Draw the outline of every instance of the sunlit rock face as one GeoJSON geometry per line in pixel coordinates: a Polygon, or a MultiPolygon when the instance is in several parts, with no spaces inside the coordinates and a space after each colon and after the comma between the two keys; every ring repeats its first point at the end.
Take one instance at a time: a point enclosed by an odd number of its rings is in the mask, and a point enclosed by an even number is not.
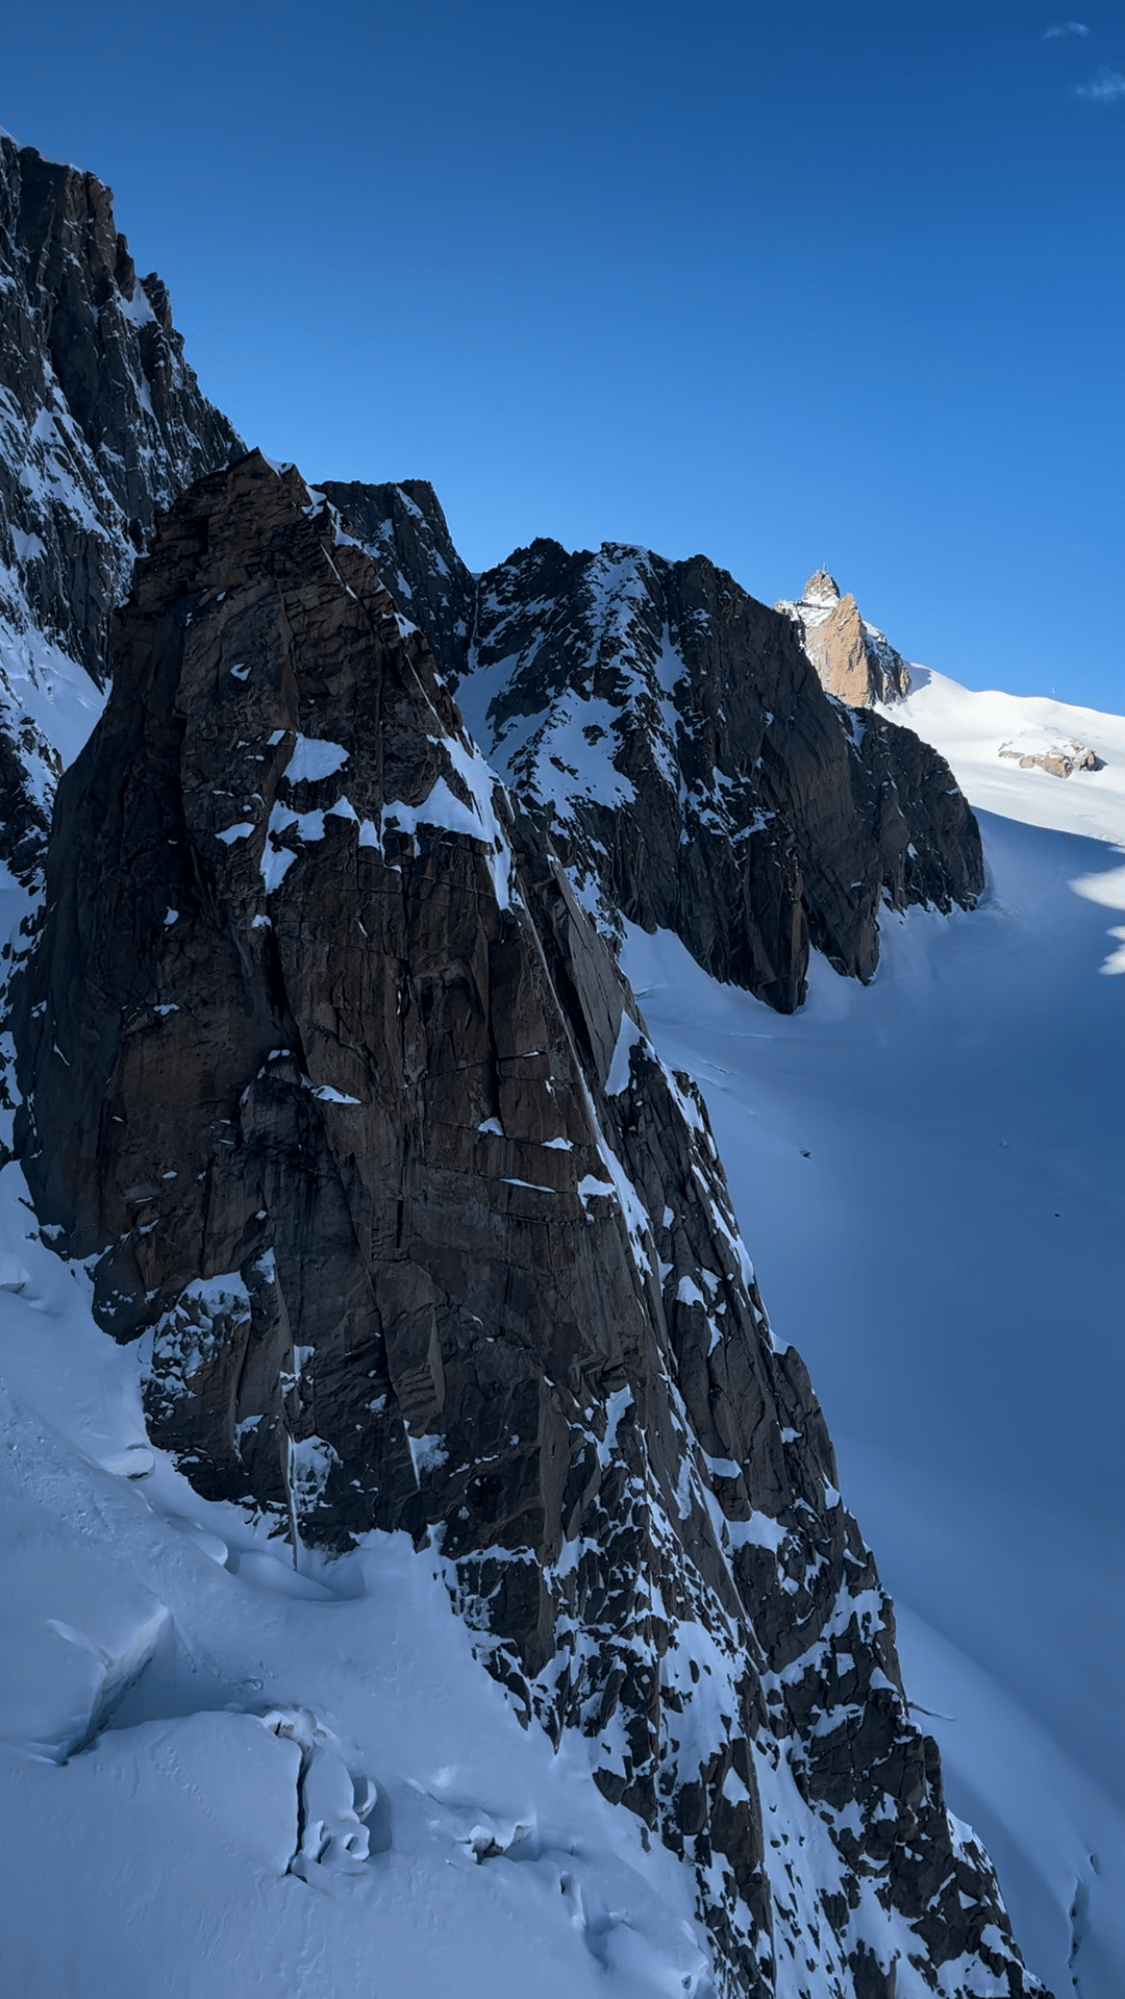
{"type": "MultiPolygon", "coordinates": [[[[24,1102],[18,1139],[39,1219],[65,1254],[97,1260],[95,1310],[115,1338],[145,1340],[149,1429],[205,1495],[243,1500],[273,1516],[279,1536],[341,1550],[370,1528],[403,1529],[432,1551],[487,1663],[530,1722],[588,1738],[593,1780],[693,1867],[721,1993],[883,1999],[908,1991],[1031,1993],[985,1855],[945,1814],[936,1747],[912,1725],[901,1689],[889,1603],[838,1490],[831,1446],[800,1359],[772,1339],[698,1094],[657,1060],[631,994],[534,813],[517,806],[480,759],[424,639],[325,497],[255,454],[199,482],[163,517],[111,631],[112,693],[102,721],[60,788],[49,861],[45,928],[23,980],[14,1021],[24,1102]]],[[[782,652],[783,621],[738,605],[734,610],[782,652]]]]}
{"type": "Polygon", "coordinates": [[[911,687],[909,666],[880,630],[862,618],[853,594],[842,595],[836,580],[823,568],[809,578],[798,601],[781,600],[774,608],[788,616],[797,628],[803,645],[827,693],[854,707],[869,707],[878,702],[889,704],[906,697],[911,687]]]}
{"type": "Polygon", "coordinates": [[[408,487],[328,487],[414,617],[422,618],[475,738],[548,833],[583,903],[612,937],[623,919],[676,931],[704,968],[788,1013],[803,1000],[810,947],[821,949],[840,973],[869,980],[877,967],[879,907],[972,905],[984,886],[977,822],[943,758],[913,735],[870,712],[861,714],[824,692],[794,621],[761,604],[703,556],[673,564],[643,549],[614,544],[576,554],[540,539],[477,579],[458,560],[433,490],[416,481],[408,487]]]}

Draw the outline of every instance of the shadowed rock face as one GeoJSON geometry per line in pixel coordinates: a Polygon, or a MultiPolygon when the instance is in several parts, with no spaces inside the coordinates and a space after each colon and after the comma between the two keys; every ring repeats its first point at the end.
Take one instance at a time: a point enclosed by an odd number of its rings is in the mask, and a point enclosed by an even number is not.
{"type": "Polygon", "coordinates": [[[437,666],[455,686],[471,643],[476,616],[477,584],[455,548],[441,507],[431,483],[419,479],[374,485],[357,482],[321,481],[319,490],[345,516],[349,526],[376,563],[401,612],[422,630],[437,666]]]}
{"type": "Polygon", "coordinates": [[[799,1358],[772,1341],[698,1096],[657,1062],[630,994],[534,819],[516,812],[471,746],[426,647],[328,505],[256,454],[196,485],[164,518],[111,634],[112,698],[90,744],[60,786],[49,867],[46,924],[17,1001],[23,1160],[40,1218],[72,1256],[97,1257],[96,1312],[118,1339],[146,1335],[149,1426],[203,1493],[256,1502],[288,1537],[340,1549],[371,1526],[428,1536],[484,1658],[528,1718],[587,1737],[594,1780],[694,1865],[722,1994],[775,1994],[786,1963],[811,1963],[815,1990],[838,1999],[892,1999],[898,1961],[967,1999],[988,1970],[1013,1996],[1030,1992],[986,1858],[946,1818],[936,1749],[908,1720],[887,1600],[837,1489],[831,1447],[799,1358]]]}
{"type": "Polygon", "coordinates": [[[580,896],[611,936],[623,916],[647,929],[674,929],[704,968],[788,1013],[803,1000],[810,945],[821,949],[840,973],[869,980],[877,967],[879,905],[971,906],[983,888],[983,861],[977,824],[944,759],[909,732],[868,714],[861,719],[823,692],[793,622],[760,604],[702,556],[672,564],[644,550],[607,543],[598,553],[569,554],[553,541],[538,540],[474,582],[457,559],[431,488],[330,488],[366,546],[433,617],[437,655],[475,737],[549,834],[580,896]]]}
{"type": "Polygon", "coordinates": [[[167,290],[155,273],[139,280],[125,240],[114,225],[111,191],[93,175],[40,156],[0,137],[0,321],[5,401],[0,491],[5,537],[34,622],[98,677],[107,615],[159,510],[198,475],[226,462],[243,447],[229,422],[202,397],[172,322],[167,290]]]}
{"type": "Polygon", "coordinates": [[[92,175],[50,160],[0,134],[0,857],[27,884],[41,861],[53,787],[60,767],[58,752],[32,719],[28,688],[49,697],[59,663],[75,662],[99,682],[102,677],[107,616],[127,587],[135,554],[144,546],[157,512],[190,482],[243,450],[234,429],[201,395],[172,322],[168,293],[155,273],[139,280],[124,237],[115,230],[110,191],[92,175]]]}

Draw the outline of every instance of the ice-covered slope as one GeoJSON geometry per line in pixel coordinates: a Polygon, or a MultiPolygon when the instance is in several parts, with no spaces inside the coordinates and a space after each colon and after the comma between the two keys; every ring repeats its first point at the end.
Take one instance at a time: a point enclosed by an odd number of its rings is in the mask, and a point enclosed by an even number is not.
{"type": "Polygon", "coordinates": [[[587,1758],[521,1726],[499,1687],[476,1664],[433,1561],[413,1554],[407,1537],[382,1537],[323,1583],[294,1573],[236,1509],[201,1503],[161,1456],[142,1484],[129,1477],[153,1463],[144,1441],[135,1349],[116,1348],[91,1322],[87,1284],[36,1240],[13,1166],[0,1175],[0,1222],[6,1241],[0,1465],[3,1500],[3,1870],[9,1896],[0,1944],[3,1990],[27,1999],[247,1999],[262,1992],[370,1999],[371,1992],[490,1999],[534,1989],[548,1999],[637,1999],[711,1992],[686,1869],[591,1785],[587,1758]],[[148,1658],[143,1676],[88,1750],[66,1757],[148,1658]]]}
{"type": "Polygon", "coordinates": [[[1125,1526],[1120,1490],[1123,1084],[1121,1045],[1125,925],[1125,719],[997,693],[977,694],[916,669],[915,692],[895,710],[945,754],[981,818],[991,892],[974,915],[884,917],[884,952],[875,986],[861,993],[821,967],[805,1012],[788,1021],[704,977],[675,940],[632,937],[625,961],[661,1050],[702,1082],[738,1208],[780,1328],[806,1352],[841,1451],[842,1470],[898,1600],[910,1683],[944,1749],[953,1802],[987,1837],[1032,1965],[1049,1983],[1087,1999],[1119,1999],[1125,1980],[1125,1737],[1123,1709],[1125,1526]],[[999,745],[1030,729],[1091,744],[1105,768],[1061,779],[999,759],[999,745]]]}

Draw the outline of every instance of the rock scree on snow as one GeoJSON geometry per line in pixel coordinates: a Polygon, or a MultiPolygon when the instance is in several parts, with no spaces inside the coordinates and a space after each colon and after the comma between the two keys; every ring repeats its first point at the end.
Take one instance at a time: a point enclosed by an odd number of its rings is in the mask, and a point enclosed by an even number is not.
{"type": "Polygon", "coordinates": [[[896,1659],[892,1611],[838,1489],[831,1446],[799,1356],[771,1338],[698,1093],[657,1061],[630,991],[543,830],[483,764],[420,633],[325,497],[256,452],[200,480],[163,515],[110,632],[112,692],[101,723],[58,789],[43,929],[15,999],[22,1158],[39,1218],[64,1254],[96,1261],[95,1314],[118,1340],[144,1339],[149,1430],[202,1492],[272,1512],[280,1536],[341,1550],[375,1526],[431,1539],[484,1660],[528,1720],[590,1738],[599,1789],[631,1810],[692,1867],[724,1995],[816,1991],[837,1999],[1032,1993],[986,1855],[945,1811],[937,1749],[910,1721],[896,1659]]]}

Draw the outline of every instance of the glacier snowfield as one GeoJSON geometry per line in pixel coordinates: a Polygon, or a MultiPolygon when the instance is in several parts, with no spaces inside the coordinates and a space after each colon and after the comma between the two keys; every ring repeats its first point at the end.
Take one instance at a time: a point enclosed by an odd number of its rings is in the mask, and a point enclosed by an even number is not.
{"type": "Polygon", "coordinates": [[[675,938],[631,932],[624,961],[661,1054],[701,1083],[776,1335],[796,1343],[810,1367],[840,1459],[840,1481],[896,1601],[905,1687],[942,1747],[949,1805],[980,1833],[994,1859],[1026,1960],[1055,1992],[1115,1999],[1125,1990],[1125,1513],[1120,1467],[1125,1311],[1125,719],[1042,699],[971,691],[914,667],[915,692],[888,711],[944,753],[979,816],[990,880],[977,912],[882,914],[880,971],[865,990],[814,961],[807,1007],[790,1019],[706,978],[675,938]],[[1089,744],[1105,767],[1062,779],[999,759],[1002,742],[1089,744]]]}

